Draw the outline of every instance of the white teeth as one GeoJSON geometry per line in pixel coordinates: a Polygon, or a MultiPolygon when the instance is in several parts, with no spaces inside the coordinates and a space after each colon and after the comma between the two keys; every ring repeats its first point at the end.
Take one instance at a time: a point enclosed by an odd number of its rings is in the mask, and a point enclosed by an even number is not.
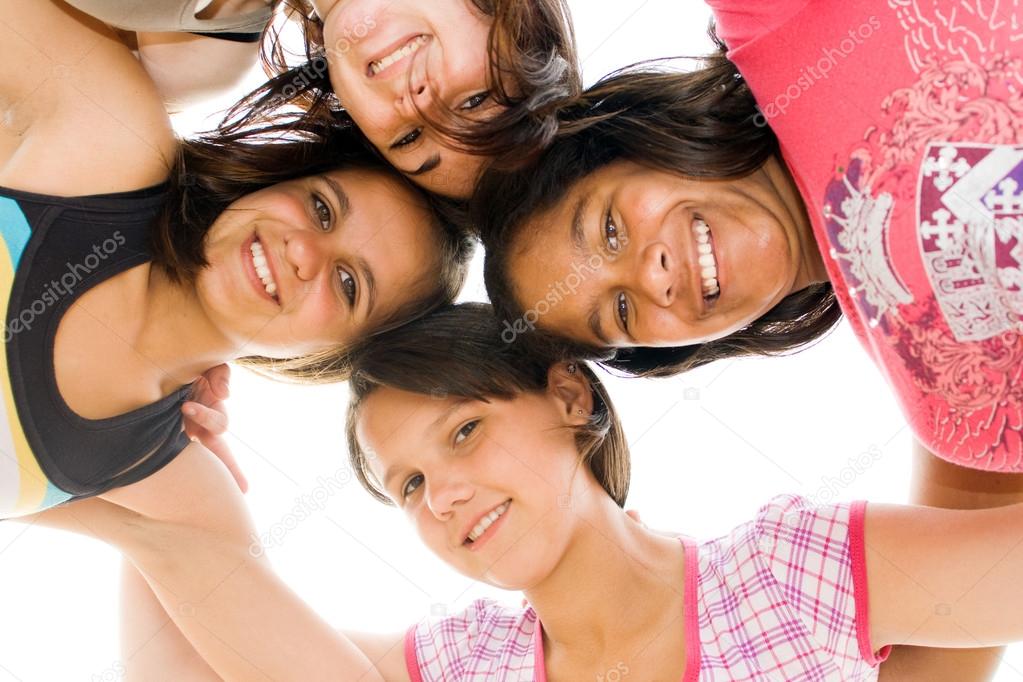
{"type": "Polygon", "coordinates": [[[420,35],[407,43],[396,51],[377,61],[371,63],[369,68],[372,74],[376,75],[391,65],[407,56],[416,52],[429,40],[427,36],[420,35]]]}
{"type": "Polygon", "coordinates": [[[481,519],[468,535],[468,541],[474,542],[501,516],[506,512],[511,502],[507,501],[481,519]]]}
{"type": "Polygon", "coordinates": [[[250,248],[253,264],[257,274],[262,282],[267,293],[272,297],[276,298],[278,288],[276,283],[269,268],[264,250],[261,244],[258,240],[254,240],[250,248]]]}
{"type": "Polygon", "coordinates": [[[717,295],[720,291],[719,283],[717,279],[717,264],[711,240],[710,229],[706,222],[700,219],[695,219],[692,224],[693,233],[697,243],[697,248],[699,255],[698,263],[701,268],[702,290],[704,298],[709,298],[717,295]]]}

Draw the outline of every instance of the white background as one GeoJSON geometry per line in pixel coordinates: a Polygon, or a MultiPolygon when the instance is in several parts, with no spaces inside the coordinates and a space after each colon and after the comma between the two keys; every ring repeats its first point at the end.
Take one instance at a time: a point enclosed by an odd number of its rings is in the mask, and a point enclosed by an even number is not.
{"type": "MultiPolygon", "coordinates": [[[[824,503],[836,498],[904,502],[910,473],[911,436],[882,379],[845,324],[813,349],[789,358],[725,362],[671,380],[608,380],[633,448],[633,484],[628,507],[639,509],[649,525],[709,539],[752,517],[760,505],[779,492],[797,492],[824,503]]],[[[270,554],[281,576],[338,628],[396,631],[433,612],[456,609],[482,594],[517,602],[519,597],[474,584],[442,565],[423,548],[398,512],[373,502],[347,473],[343,441],[345,387],[286,387],[235,370],[230,404],[233,445],[253,486],[247,497],[262,533],[277,533],[270,554]],[[322,508],[295,524],[302,496],[322,496],[329,490],[322,508]]],[[[122,668],[117,643],[118,554],[95,542],[17,523],[0,523],[0,682],[39,680],[113,680],[122,668]]],[[[574,16],[587,82],[637,60],[670,55],[700,55],[708,50],[705,30],[710,14],[701,3],[672,0],[573,0],[574,16]]],[[[1023,681],[1023,646],[1011,649],[998,681],[1023,681]]],[[[478,262],[465,298],[482,299],[478,262]]]]}

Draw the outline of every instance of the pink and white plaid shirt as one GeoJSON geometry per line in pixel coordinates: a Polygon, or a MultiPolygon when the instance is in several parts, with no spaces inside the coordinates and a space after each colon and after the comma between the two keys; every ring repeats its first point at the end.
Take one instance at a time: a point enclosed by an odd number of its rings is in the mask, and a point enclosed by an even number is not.
{"type": "MultiPolygon", "coordinates": [[[[681,682],[819,682],[876,680],[878,665],[888,656],[887,648],[876,654],[869,641],[864,539],[865,502],[815,507],[805,498],[781,495],[762,507],[754,521],[743,524],[724,537],[698,545],[684,538],[686,561],[685,603],[697,606],[685,609],[687,666],[680,674],[681,682]]],[[[425,621],[410,628],[405,639],[406,662],[413,682],[546,682],[541,627],[532,608],[511,608],[489,600],[479,600],[457,615],[425,621]]]]}

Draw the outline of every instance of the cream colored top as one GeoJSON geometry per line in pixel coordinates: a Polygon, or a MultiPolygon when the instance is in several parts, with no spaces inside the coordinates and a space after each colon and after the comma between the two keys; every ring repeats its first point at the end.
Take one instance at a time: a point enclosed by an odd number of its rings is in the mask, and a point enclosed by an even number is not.
{"type": "Polygon", "coordinates": [[[114,27],[135,32],[156,32],[257,33],[262,31],[271,18],[272,9],[268,1],[268,6],[259,10],[238,15],[212,19],[199,19],[194,16],[210,4],[210,0],[65,0],[70,5],[114,27]]]}

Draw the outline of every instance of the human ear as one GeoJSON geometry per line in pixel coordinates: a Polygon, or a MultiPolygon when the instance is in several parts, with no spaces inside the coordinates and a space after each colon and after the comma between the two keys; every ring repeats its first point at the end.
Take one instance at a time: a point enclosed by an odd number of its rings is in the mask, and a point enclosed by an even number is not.
{"type": "Polygon", "coordinates": [[[589,421],[594,405],[591,385],[583,370],[583,364],[576,362],[561,362],[552,365],[548,372],[548,392],[558,405],[559,411],[568,424],[579,425],[589,421]]]}

